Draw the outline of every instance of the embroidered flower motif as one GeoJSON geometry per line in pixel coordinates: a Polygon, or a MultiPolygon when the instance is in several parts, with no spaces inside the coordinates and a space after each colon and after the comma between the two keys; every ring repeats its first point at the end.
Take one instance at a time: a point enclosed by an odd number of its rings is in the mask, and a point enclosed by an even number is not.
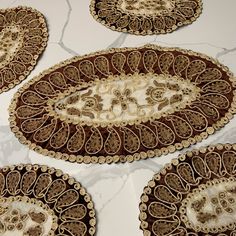
{"type": "Polygon", "coordinates": [[[160,102],[164,101],[164,95],[166,91],[166,85],[162,83],[158,83],[157,81],[152,82],[154,83],[155,87],[151,86],[147,89],[146,94],[147,95],[146,99],[149,104],[152,105],[156,104],[160,102]]]}
{"type": "Polygon", "coordinates": [[[180,102],[183,100],[183,96],[180,94],[174,94],[170,99],[170,104],[172,104],[180,102]]]}
{"type": "Polygon", "coordinates": [[[1,207],[1,216],[3,216],[1,220],[0,221],[0,233],[7,233],[11,231],[22,231],[24,236],[41,236],[43,232],[43,230],[42,226],[46,221],[46,216],[44,213],[40,212],[30,211],[24,214],[20,211],[22,210],[16,208],[10,209],[7,207],[1,207]],[[28,228],[29,224],[32,224],[32,227],[28,228]]]}
{"type": "Polygon", "coordinates": [[[67,108],[67,110],[66,110],[69,115],[81,117],[81,115],[82,115],[80,110],[76,108],[70,107],[71,108],[67,108]]]}
{"type": "Polygon", "coordinates": [[[34,226],[28,229],[24,234],[26,236],[41,236],[43,232],[43,230],[41,226],[39,225],[35,226],[34,226]]]}
{"type": "Polygon", "coordinates": [[[94,96],[82,98],[82,101],[85,101],[85,105],[83,106],[83,110],[90,110],[101,111],[103,107],[102,101],[103,101],[101,97],[100,96],[95,94],[94,96]]]}
{"type": "Polygon", "coordinates": [[[0,46],[0,63],[5,63],[1,65],[4,65],[10,61],[12,57],[12,56],[15,52],[15,49],[17,44],[21,45],[22,38],[21,40],[20,35],[18,32],[11,32],[14,30],[14,26],[12,27],[9,26],[9,29],[4,29],[0,35],[1,40],[2,42],[0,46]]]}
{"type": "Polygon", "coordinates": [[[178,91],[180,90],[180,86],[177,84],[175,84],[167,83],[167,88],[171,90],[178,91]]]}
{"type": "Polygon", "coordinates": [[[114,106],[119,105],[120,105],[122,110],[124,111],[127,110],[130,103],[138,104],[136,99],[133,97],[131,97],[132,93],[133,92],[129,89],[126,89],[122,92],[116,89],[116,91],[115,89],[113,93],[115,96],[114,100],[113,98],[111,104],[112,105],[111,108],[112,110],[114,106]]]}
{"type": "Polygon", "coordinates": [[[9,210],[8,207],[6,207],[0,206],[0,216],[4,214],[9,210]]]}
{"type": "Polygon", "coordinates": [[[183,88],[183,93],[184,95],[188,95],[192,93],[191,89],[187,88],[185,88],[184,90],[183,88]]]}
{"type": "Polygon", "coordinates": [[[127,3],[126,10],[134,10],[137,12],[141,10],[148,10],[153,12],[154,10],[159,11],[167,10],[173,5],[170,1],[162,0],[125,0],[126,5],[127,3]]]}
{"type": "Polygon", "coordinates": [[[138,0],[127,0],[125,1],[129,4],[134,4],[138,2],[138,0]]]}
{"type": "Polygon", "coordinates": [[[74,104],[79,101],[79,95],[72,95],[74,96],[70,96],[66,101],[67,104],[74,104]]]}
{"type": "Polygon", "coordinates": [[[1,232],[9,231],[22,230],[24,227],[26,223],[28,216],[27,214],[21,214],[20,210],[16,209],[10,210],[9,212],[9,208],[5,208],[6,210],[3,215],[6,214],[1,222],[0,231],[1,232]]]}
{"type": "Polygon", "coordinates": [[[58,104],[58,106],[64,108],[62,109],[66,109],[68,114],[71,115],[75,115],[79,117],[83,116],[87,116],[94,120],[95,117],[94,112],[96,112],[96,113],[102,110],[103,108],[102,98],[98,95],[96,94],[92,96],[91,97],[92,91],[93,90],[88,90],[88,92],[79,96],[78,95],[69,97],[66,102],[66,104],[61,104],[63,105],[58,104]],[[69,105],[77,103],[82,102],[83,104],[81,108],[71,107],[67,107],[67,105],[69,105]]]}
{"type": "Polygon", "coordinates": [[[58,103],[55,107],[57,108],[55,109],[62,110],[66,109],[66,105],[62,103],[58,103]]]}

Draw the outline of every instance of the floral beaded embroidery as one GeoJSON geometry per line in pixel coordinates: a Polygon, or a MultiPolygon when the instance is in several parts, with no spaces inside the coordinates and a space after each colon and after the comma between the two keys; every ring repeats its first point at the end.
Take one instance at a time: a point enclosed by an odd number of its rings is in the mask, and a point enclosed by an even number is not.
{"type": "Polygon", "coordinates": [[[89,122],[99,124],[111,124],[115,121],[117,124],[140,119],[147,119],[151,116],[155,116],[160,117],[164,114],[169,114],[178,109],[185,107],[197,98],[200,94],[200,89],[197,87],[192,85],[190,81],[185,81],[179,77],[171,77],[167,75],[162,75],[148,74],[144,76],[136,75],[128,77],[130,78],[120,77],[119,80],[111,77],[108,80],[101,83],[97,83],[93,86],[75,93],[56,102],[49,107],[53,113],[54,106],[56,112],[65,118],[67,117],[75,121],[89,122]]]}

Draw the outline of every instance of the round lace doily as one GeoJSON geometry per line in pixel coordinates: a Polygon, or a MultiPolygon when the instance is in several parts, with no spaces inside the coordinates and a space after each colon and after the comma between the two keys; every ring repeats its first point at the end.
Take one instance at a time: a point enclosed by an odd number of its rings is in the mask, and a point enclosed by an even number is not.
{"type": "Polygon", "coordinates": [[[20,165],[0,168],[0,232],[1,236],[51,236],[55,235],[60,236],[89,236],[94,235],[96,222],[94,207],[90,197],[82,186],[72,178],[67,175],[62,173],[62,171],[44,166],[32,165],[20,165]]]}
{"type": "Polygon", "coordinates": [[[171,164],[167,164],[148,184],[144,189],[144,193],[141,197],[140,212],[141,227],[145,236],[189,235],[216,236],[232,236],[236,234],[236,166],[236,144],[219,144],[196,150],[190,151],[182,155],[177,159],[172,160],[171,164]]]}
{"type": "Polygon", "coordinates": [[[42,53],[46,46],[48,37],[46,22],[44,16],[39,12],[31,8],[27,7],[15,7],[17,8],[0,9],[0,42],[1,40],[0,49],[0,93],[4,92],[12,88],[26,78],[33,69],[36,64],[38,59],[42,53]]]}
{"type": "Polygon", "coordinates": [[[100,23],[113,30],[139,35],[162,34],[171,32],[184,25],[190,24],[198,18],[202,10],[202,0],[91,0],[90,11],[93,17],[100,23]]]}

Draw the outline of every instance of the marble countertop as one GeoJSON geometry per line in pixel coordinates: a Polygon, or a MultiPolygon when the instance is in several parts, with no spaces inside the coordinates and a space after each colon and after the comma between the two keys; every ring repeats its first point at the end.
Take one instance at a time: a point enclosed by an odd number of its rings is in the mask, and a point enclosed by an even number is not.
{"type": "MultiPolygon", "coordinates": [[[[18,142],[10,130],[8,122],[8,107],[12,97],[19,87],[44,70],[57,63],[76,55],[82,55],[95,51],[113,47],[119,47],[138,46],[150,43],[166,46],[175,46],[201,52],[218,59],[222,63],[229,67],[236,75],[236,16],[235,12],[236,6],[236,0],[203,0],[203,12],[197,21],[170,34],[153,36],[137,36],[111,31],[95,21],[89,13],[89,0],[0,0],[0,8],[7,8],[18,6],[30,6],[39,10],[45,15],[49,28],[49,40],[48,45],[38,64],[25,81],[8,92],[0,95],[0,166],[22,163],[38,163],[58,168],[71,175],[81,182],[91,195],[95,205],[98,220],[97,229],[97,236],[118,236],[122,235],[141,236],[142,232],[139,228],[139,200],[144,187],[154,174],[159,171],[161,167],[179,154],[178,152],[169,155],[128,164],[96,165],[73,164],[43,156],[29,150],[18,142]]],[[[206,140],[193,147],[198,147],[216,143],[236,143],[236,117],[227,126],[206,140]]]]}

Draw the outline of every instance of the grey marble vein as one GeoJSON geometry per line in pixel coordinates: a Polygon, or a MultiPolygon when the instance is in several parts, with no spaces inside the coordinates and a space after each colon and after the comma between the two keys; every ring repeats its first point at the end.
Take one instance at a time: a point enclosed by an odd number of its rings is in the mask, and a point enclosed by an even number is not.
{"type": "Polygon", "coordinates": [[[158,157],[157,157],[153,159],[149,159],[141,161],[136,162],[129,165],[129,171],[132,173],[136,171],[137,170],[149,170],[154,173],[158,172],[159,170],[163,168],[163,165],[158,163],[157,164],[158,157]]]}
{"type": "Polygon", "coordinates": [[[68,6],[68,11],[66,20],[62,30],[62,33],[60,39],[58,43],[62,48],[70,54],[74,56],[80,55],[77,52],[65,45],[65,43],[63,41],[66,29],[69,23],[72,10],[72,8],[71,4],[69,0],[65,0],[68,6]]]}
{"type": "Polygon", "coordinates": [[[217,137],[215,137],[212,141],[211,143],[213,144],[220,143],[236,143],[236,127],[232,127],[231,129],[223,132],[223,129],[219,136],[217,137]]]}
{"type": "Polygon", "coordinates": [[[197,45],[201,45],[205,46],[205,45],[218,49],[224,50],[225,48],[220,46],[214,45],[210,43],[206,42],[201,42],[197,43],[197,42],[190,43],[186,42],[182,43],[169,43],[162,41],[157,40],[158,36],[156,36],[155,39],[150,41],[150,43],[155,42],[155,43],[159,43],[171,46],[175,45],[178,46],[193,45],[193,46],[197,45]]]}
{"type": "Polygon", "coordinates": [[[30,163],[29,152],[28,148],[20,143],[19,142],[14,136],[14,135],[10,130],[9,126],[0,126],[0,160],[1,166],[10,165],[13,157],[13,161],[19,162],[18,161],[26,163],[30,163]],[[18,155],[15,155],[15,153],[19,153],[19,157],[18,155]],[[23,151],[23,155],[22,153],[23,151]]]}
{"type": "Polygon", "coordinates": [[[122,191],[129,179],[129,175],[127,175],[125,179],[124,179],[122,184],[118,190],[112,195],[113,196],[109,198],[102,206],[102,207],[97,211],[100,215],[101,213],[110,202],[112,202],[113,199],[118,196],[121,191],[122,191]]]}
{"type": "MultiPolygon", "coordinates": [[[[85,185],[88,187],[91,187],[97,184],[101,179],[105,180],[109,179],[110,180],[119,178],[124,176],[130,173],[129,169],[127,168],[127,164],[113,164],[109,166],[105,165],[105,166],[96,165],[98,166],[93,166],[93,172],[92,176],[91,174],[81,177],[80,178],[80,179],[83,183],[85,185]]],[[[78,176],[80,174],[75,174],[74,177],[78,176]]]]}
{"type": "Polygon", "coordinates": [[[224,48],[223,51],[222,51],[218,53],[217,53],[216,57],[217,59],[228,54],[232,52],[235,52],[236,51],[236,47],[235,47],[231,49],[228,49],[224,48]]]}
{"type": "Polygon", "coordinates": [[[111,48],[115,48],[116,46],[116,48],[121,47],[124,43],[128,35],[127,33],[121,33],[120,36],[118,36],[116,40],[111,43],[107,48],[107,49],[111,48]]]}
{"type": "Polygon", "coordinates": [[[9,4],[9,7],[15,4],[18,0],[15,0],[13,1],[9,4]]]}

